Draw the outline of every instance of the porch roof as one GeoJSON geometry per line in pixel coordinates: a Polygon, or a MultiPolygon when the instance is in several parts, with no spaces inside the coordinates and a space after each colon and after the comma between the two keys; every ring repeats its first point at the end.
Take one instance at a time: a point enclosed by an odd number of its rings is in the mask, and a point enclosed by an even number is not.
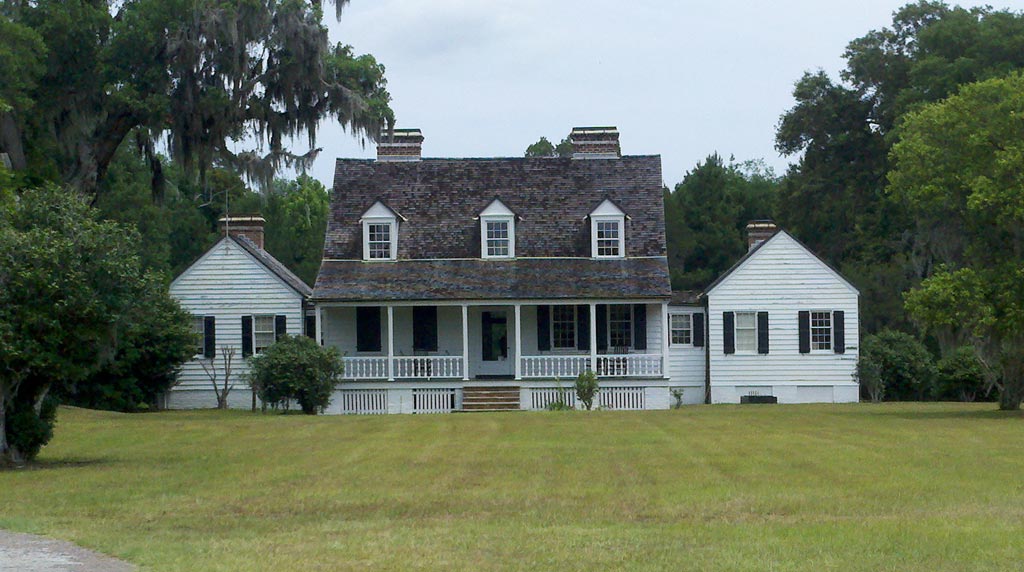
{"type": "Polygon", "coordinates": [[[662,257],[607,260],[576,258],[549,258],[505,260],[455,259],[429,260],[401,260],[392,262],[324,261],[315,286],[313,298],[318,301],[345,301],[349,302],[386,301],[534,299],[611,299],[670,298],[671,292],[667,259],[662,257]]]}

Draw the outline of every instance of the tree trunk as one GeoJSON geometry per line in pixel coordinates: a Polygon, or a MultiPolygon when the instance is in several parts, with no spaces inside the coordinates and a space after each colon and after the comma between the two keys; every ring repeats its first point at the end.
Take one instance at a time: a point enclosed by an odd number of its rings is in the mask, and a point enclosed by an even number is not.
{"type": "Polygon", "coordinates": [[[999,410],[1016,411],[1020,409],[1022,400],[1024,400],[1024,376],[1022,376],[1022,364],[1015,360],[1011,360],[1014,362],[1005,365],[1003,369],[1003,385],[999,400],[999,410]]]}
{"type": "Polygon", "coordinates": [[[15,118],[14,113],[0,113],[0,152],[7,153],[13,170],[16,171],[24,171],[27,167],[27,163],[24,151],[21,130],[15,118]]]}
{"type": "Polygon", "coordinates": [[[9,447],[6,436],[6,390],[0,387],[0,468],[11,462],[9,447]]]}

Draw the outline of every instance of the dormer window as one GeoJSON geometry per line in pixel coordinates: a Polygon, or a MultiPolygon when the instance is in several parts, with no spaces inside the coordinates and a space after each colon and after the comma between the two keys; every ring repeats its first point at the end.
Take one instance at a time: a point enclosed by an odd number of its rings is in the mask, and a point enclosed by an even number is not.
{"type": "Polygon", "coordinates": [[[499,200],[495,199],[479,216],[481,224],[481,257],[487,259],[493,258],[502,259],[515,257],[515,214],[499,200]]]}
{"type": "Polygon", "coordinates": [[[399,215],[382,203],[378,201],[367,211],[363,215],[361,220],[363,228],[363,260],[395,260],[397,256],[397,239],[399,215]]]}
{"type": "Polygon", "coordinates": [[[606,200],[588,216],[591,220],[592,254],[595,258],[620,258],[625,256],[625,231],[624,224],[626,217],[625,213],[610,200],[606,200]]]}

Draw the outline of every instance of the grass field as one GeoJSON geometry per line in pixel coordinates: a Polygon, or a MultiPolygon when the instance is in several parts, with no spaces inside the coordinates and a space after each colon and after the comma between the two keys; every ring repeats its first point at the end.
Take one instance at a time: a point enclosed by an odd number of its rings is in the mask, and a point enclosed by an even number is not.
{"type": "Polygon", "coordinates": [[[968,571],[1024,569],[1024,416],[994,412],[994,405],[890,404],[830,406],[699,406],[663,412],[520,413],[318,418],[211,411],[129,415],[62,409],[55,439],[33,469],[0,473],[0,528],[58,536],[160,571],[337,570],[577,570],[968,571]]]}

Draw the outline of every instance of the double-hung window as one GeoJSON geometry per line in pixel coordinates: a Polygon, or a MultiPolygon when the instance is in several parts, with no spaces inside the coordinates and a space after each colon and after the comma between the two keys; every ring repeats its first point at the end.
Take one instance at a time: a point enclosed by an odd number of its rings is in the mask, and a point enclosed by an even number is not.
{"type": "Polygon", "coordinates": [[[551,347],[556,350],[563,349],[573,349],[577,348],[576,331],[577,320],[576,311],[576,306],[570,305],[554,305],[552,309],[551,347]]]}
{"type": "Polygon", "coordinates": [[[205,318],[202,316],[193,316],[193,321],[192,326],[197,345],[195,349],[194,355],[199,356],[204,355],[206,342],[205,335],[206,331],[205,324],[205,318]]]}
{"type": "Polygon", "coordinates": [[[681,345],[690,345],[693,343],[692,320],[692,314],[670,314],[670,333],[671,335],[670,344],[674,346],[681,345]]]}
{"type": "Polygon", "coordinates": [[[756,312],[735,312],[735,347],[737,352],[748,353],[755,353],[757,350],[757,337],[756,316],[756,312]]]}
{"type": "Polygon", "coordinates": [[[625,256],[625,243],[624,239],[626,214],[611,200],[606,199],[589,215],[591,223],[591,242],[592,256],[596,258],[620,258],[625,256]]]}
{"type": "Polygon", "coordinates": [[[510,220],[490,220],[484,222],[486,238],[486,257],[509,257],[511,252],[510,243],[510,220]]]}
{"type": "Polygon", "coordinates": [[[609,348],[613,351],[626,350],[632,346],[632,306],[625,304],[613,304],[608,307],[608,322],[609,348]]]}
{"type": "Polygon", "coordinates": [[[597,257],[620,257],[620,251],[621,230],[619,221],[607,220],[609,221],[596,221],[597,235],[597,257]]]}
{"type": "Polygon", "coordinates": [[[253,341],[254,353],[259,354],[266,348],[273,344],[276,338],[275,325],[275,315],[255,315],[253,322],[253,341]]]}
{"type": "Polygon", "coordinates": [[[832,316],[831,312],[824,311],[810,312],[811,350],[832,351],[832,316]]]}
{"type": "Polygon", "coordinates": [[[367,233],[367,254],[369,259],[393,259],[392,244],[392,223],[368,223],[366,231],[367,233]]]}

